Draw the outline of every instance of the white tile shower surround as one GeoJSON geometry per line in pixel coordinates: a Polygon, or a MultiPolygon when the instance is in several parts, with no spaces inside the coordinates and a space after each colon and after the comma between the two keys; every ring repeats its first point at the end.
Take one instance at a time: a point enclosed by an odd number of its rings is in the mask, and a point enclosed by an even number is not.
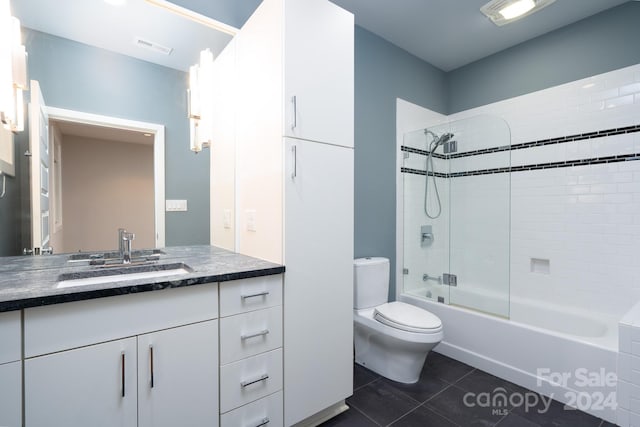
{"type": "Polygon", "coordinates": [[[636,427],[640,426],[640,303],[638,303],[619,321],[619,338],[617,398],[618,407],[617,410],[617,419],[618,425],[625,427],[636,427]]]}
{"type": "MultiPolygon", "coordinates": [[[[499,174],[511,176],[511,269],[510,294],[562,306],[575,307],[598,313],[612,326],[640,297],[640,191],[640,161],[621,162],[499,174]],[[531,258],[549,260],[550,274],[533,273],[531,269],[531,258]]],[[[432,121],[423,124],[443,132],[450,128],[456,135],[460,152],[504,145],[491,138],[475,138],[470,129],[454,129],[461,120],[483,115],[502,117],[510,127],[512,145],[528,142],[640,124],[640,64],[626,68],[458,113],[448,117],[450,125],[443,124],[440,117],[432,116],[432,121]]],[[[591,158],[622,154],[640,153],[640,132],[468,157],[450,159],[452,172],[509,166],[515,166],[591,158]]],[[[405,255],[405,263],[424,263],[425,252],[419,250],[413,261],[405,255]]],[[[405,228],[414,228],[428,219],[415,212],[414,224],[405,224],[405,228]]],[[[472,187],[456,183],[456,193],[471,194],[472,187]]],[[[421,202],[423,187],[410,190],[416,203],[421,202]]],[[[417,136],[410,141],[413,147],[423,149],[417,136]]],[[[476,175],[468,184],[475,185],[485,177],[476,175]]],[[[517,310],[510,313],[512,320],[522,320],[517,310]]],[[[447,231],[434,226],[434,233],[444,236],[447,231]]]]}

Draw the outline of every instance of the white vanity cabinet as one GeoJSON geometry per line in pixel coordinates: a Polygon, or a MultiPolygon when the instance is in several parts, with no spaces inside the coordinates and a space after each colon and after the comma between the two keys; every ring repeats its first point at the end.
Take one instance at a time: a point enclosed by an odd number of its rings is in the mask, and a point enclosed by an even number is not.
{"type": "Polygon", "coordinates": [[[25,427],[33,427],[58,425],[67,427],[102,426],[218,426],[218,284],[202,285],[38,307],[24,310],[25,360],[24,365],[25,407],[25,427]]]}
{"type": "Polygon", "coordinates": [[[220,283],[220,397],[221,427],[234,427],[267,425],[276,427],[283,425],[282,391],[283,383],[283,350],[282,275],[274,275],[220,283]]]}
{"type": "Polygon", "coordinates": [[[22,425],[22,373],[21,352],[21,334],[20,311],[12,311],[14,312],[0,313],[0,426],[15,426],[17,427],[22,425]]]}

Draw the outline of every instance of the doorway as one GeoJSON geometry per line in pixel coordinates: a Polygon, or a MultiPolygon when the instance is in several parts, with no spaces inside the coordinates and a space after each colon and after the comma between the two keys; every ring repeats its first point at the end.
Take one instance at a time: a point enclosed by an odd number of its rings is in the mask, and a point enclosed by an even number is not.
{"type": "Polygon", "coordinates": [[[110,250],[117,247],[117,228],[125,228],[136,234],[135,246],[139,248],[165,247],[164,219],[164,126],[48,107],[51,166],[50,198],[51,210],[49,217],[50,245],[56,253],[67,252],[110,250]]]}

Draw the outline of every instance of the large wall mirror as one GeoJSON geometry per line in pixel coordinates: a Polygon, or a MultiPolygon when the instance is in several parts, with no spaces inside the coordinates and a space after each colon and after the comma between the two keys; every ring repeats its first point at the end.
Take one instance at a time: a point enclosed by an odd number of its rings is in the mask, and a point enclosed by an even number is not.
{"type": "Polygon", "coordinates": [[[189,126],[186,95],[189,66],[198,62],[200,50],[208,48],[216,55],[232,40],[235,29],[162,0],[12,0],[12,14],[21,20],[23,42],[28,53],[28,78],[36,82],[25,95],[25,104],[42,112],[32,116],[24,131],[14,135],[15,175],[6,177],[6,191],[0,202],[0,256],[20,255],[27,248],[52,246],[55,253],[115,249],[117,245],[118,227],[136,233],[135,247],[142,248],[210,243],[210,155],[207,150],[196,155],[189,150],[189,126]],[[165,211],[165,200],[186,201],[186,211],[165,211]],[[42,150],[34,150],[33,139],[49,137],[42,150]],[[38,239],[33,229],[41,229],[38,239]],[[34,203],[41,205],[32,213],[34,203]],[[165,195],[158,198],[160,188],[165,195]]]}

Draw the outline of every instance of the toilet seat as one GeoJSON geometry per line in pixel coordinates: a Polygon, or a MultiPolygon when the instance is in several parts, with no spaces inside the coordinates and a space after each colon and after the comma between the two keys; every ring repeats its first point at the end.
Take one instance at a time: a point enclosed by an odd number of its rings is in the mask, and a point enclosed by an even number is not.
{"type": "Polygon", "coordinates": [[[418,307],[397,301],[395,302],[386,303],[376,307],[374,311],[374,319],[379,322],[386,325],[399,330],[416,333],[425,333],[429,334],[437,332],[442,329],[442,324],[440,319],[431,313],[418,307]]]}

